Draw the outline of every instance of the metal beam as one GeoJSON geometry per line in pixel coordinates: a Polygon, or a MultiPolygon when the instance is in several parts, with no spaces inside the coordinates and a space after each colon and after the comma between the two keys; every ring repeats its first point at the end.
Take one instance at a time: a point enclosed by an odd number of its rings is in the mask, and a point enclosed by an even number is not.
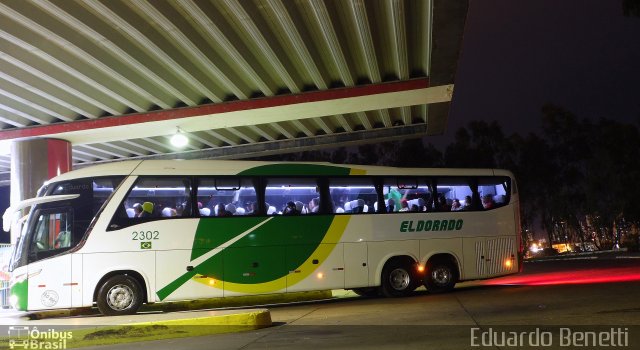
{"type": "MultiPolygon", "coordinates": [[[[407,126],[401,126],[379,129],[340,133],[310,137],[299,138],[223,147],[209,149],[133,157],[127,159],[240,159],[314,150],[344,146],[354,146],[363,144],[412,138],[423,137],[428,129],[425,123],[407,126]]],[[[0,173],[0,186],[8,186],[10,182],[10,173],[0,173]]],[[[112,160],[88,162],[75,165],[74,169],[83,168],[91,165],[112,162],[112,160]]]]}
{"type": "MultiPolygon", "coordinates": [[[[232,146],[218,147],[220,148],[169,154],[134,157],[129,159],[159,159],[163,160],[176,159],[239,159],[297,152],[344,146],[354,146],[369,143],[421,137],[425,135],[426,129],[426,124],[417,124],[415,125],[369,130],[301,138],[232,146]]],[[[91,164],[82,164],[77,167],[85,167],[91,164]]],[[[92,164],[106,163],[99,161],[92,164]]]]}
{"type": "Polygon", "coordinates": [[[178,127],[185,132],[264,124],[372,110],[376,110],[451,101],[453,85],[438,86],[428,88],[428,79],[416,79],[414,80],[310,92],[294,95],[287,95],[182,108],[165,111],[158,111],[57,124],[0,131],[0,140],[18,139],[22,138],[44,136],[68,140],[75,145],[123,140],[133,135],[137,137],[153,137],[173,134],[178,127]]]}

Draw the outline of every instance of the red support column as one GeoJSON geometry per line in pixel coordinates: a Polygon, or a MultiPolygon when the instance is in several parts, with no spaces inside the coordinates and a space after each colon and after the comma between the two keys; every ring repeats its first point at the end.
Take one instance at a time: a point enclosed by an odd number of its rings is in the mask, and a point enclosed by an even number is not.
{"type": "Polygon", "coordinates": [[[68,141],[55,139],[47,139],[47,151],[48,179],[52,178],[66,172],[72,170],[72,150],[71,145],[68,141]]]}
{"type": "MultiPolygon", "coordinates": [[[[48,180],[53,177],[72,170],[72,151],[70,142],[64,140],[52,139],[32,139],[12,142],[11,149],[11,204],[14,204],[25,199],[35,197],[39,188],[48,180]]],[[[18,233],[12,228],[11,237],[11,242],[14,244],[18,233]]]]}

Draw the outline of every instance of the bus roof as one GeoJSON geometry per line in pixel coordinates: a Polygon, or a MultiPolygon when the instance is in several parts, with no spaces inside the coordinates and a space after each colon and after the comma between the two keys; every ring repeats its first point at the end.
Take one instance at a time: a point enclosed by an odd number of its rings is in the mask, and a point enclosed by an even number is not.
{"type": "Polygon", "coordinates": [[[308,175],[328,175],[342,173],[346,175],[374,175],[407,176],[423,175],[436,176],[491,176],[496,175],[513,177],[512,173],[506,170],[494,169],[440,168],[401,168],[380,166],[350,165],[316,162],[279,162],[232,160],[135,160],[109,163],[92,166],[72,171],[53,178],[47,182],[55,182],[72,179],[90,177],[122,175],[234,175],[242,174],[253,175],[261,173],[256,169],[265,169],[270,168],[269,175],[300,175],[300,171],[308,166],[308,175]]]}

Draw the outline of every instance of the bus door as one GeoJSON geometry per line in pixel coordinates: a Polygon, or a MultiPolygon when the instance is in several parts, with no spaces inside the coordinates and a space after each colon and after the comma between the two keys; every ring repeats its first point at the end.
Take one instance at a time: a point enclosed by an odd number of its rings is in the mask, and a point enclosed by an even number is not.
{"type": "Polygon", "coordinates": [[[41,209],[36,211],[32,229],[33,236],[30,243],[28,257],[28,308],[32,310],[54,308],[67,308],[72,306],[72,290],[80,288],[78,281],[72,281],[72,255],[67,253],[71,246],[72,241],[73,213],[70,207],[41,209]]]}
{"type": "Polygon", "coordinates": [[[369,281],[368,280],[369,272],[368,263],[368,250],[367,243],[363,242],[349,242],[344,244],[345,288],[360,287],[368,286],[369,281]]]}

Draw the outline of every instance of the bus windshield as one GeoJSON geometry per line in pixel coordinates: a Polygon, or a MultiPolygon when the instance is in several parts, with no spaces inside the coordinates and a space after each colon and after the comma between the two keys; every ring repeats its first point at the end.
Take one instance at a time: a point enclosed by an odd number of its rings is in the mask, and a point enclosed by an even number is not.
{"type": "Polygon", "coordinates": [[[9,266],[11,270],[29,263],[47,258],[76,247],[82,239],[94,218],[100,209],[124,178],[122,175],[112,177],[88,178],[77,179],[50,184],[41,190],[39,196],[56,196],[76,194],[80,196],[70,196],[70,199],[41,203],[31,208],[30,215],[23,229],[9,266]]]}

